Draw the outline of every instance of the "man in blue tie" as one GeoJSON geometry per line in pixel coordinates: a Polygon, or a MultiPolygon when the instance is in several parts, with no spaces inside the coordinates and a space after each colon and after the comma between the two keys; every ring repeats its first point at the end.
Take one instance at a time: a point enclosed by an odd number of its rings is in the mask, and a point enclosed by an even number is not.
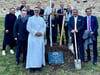
{"type": "MultiPolygon", "coordinates": [[[[97,49],[97,43],[98,29],[98,22],[96,16],[92,16],[91,13],[92,12],[91,8],[87,8],[85,11],[87,15],[84,19],[85,23],[85,30],[91,31],[90,32],[91,36],[92,34],[93,47],[93,64],[96,65],[97,63],[97,58],[98,54],[97,49]]],[[[87,57],[86,62],[90,61],[91,59],[90,52],[90,48],[88,47],[86,51],[87,51],[87,57]]]]}
{"type": "MultiPolygon", "coordinates": [[[[60,14],[64,14],[64,11],[68,12],[66,11],[69,11],[65,8],[64,7],[64,2],[60,2],[60,9],[58,9],[57,13],[60,14]]],[[[63,15],[59,15],[58,17],[58,21],[60,34],[61,34],[62,25],[63,19],[63,15]]],[[[66,25],[64,25],[65,34],[66,42],[67,47],[68,45],[68,26],[66,25]]],[[[63,37],[62,44],[64,44],[64,39],[63,37]]]]}

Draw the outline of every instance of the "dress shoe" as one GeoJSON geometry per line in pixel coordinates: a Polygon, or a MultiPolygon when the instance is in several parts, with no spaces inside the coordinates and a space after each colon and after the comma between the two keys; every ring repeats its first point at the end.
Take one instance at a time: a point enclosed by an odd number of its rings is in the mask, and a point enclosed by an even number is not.
{"type": "Polygon", "coordinates": [[[34,71],[34,69],[32,68],[30,68],[30,73],[33,73],[34,71]]]}
{"type": "Polygon", "coordinates": [[[16,63],[17,67],[19,64],[19,62],[17,60],[16,63]]]}
{"type": "Polygon", "coordinates": [[[92,59],[86,59],[85,62],[88,62],[92,59]]]}
{"type": "Polygon", "coordinates": [[[93,62],[93,65],[97,65],[97,62],[93,62]]]}

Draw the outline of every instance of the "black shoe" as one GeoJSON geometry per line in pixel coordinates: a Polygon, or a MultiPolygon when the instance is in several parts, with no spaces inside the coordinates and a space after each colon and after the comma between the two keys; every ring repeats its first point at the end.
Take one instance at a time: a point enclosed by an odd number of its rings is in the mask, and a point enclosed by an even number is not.
{"type": "Polygon", "coordinates": [[[33,73],[34,71],[34,69],[32,68],[30,68],[30,73],[33,73]]]}
{"type": "Polygon", "coordinates": [[[93,65],[97,65],[97,62],[93,62],[93,65]]]}
{"type": "Polygon", "coordinates": [[[86,59],[85,62],[88,62],[92,59],[86,59]]]}
{"type": "Polygon", "coordinates": [[[16,61],[16,65],[18,66],[19,64],[20,63],[16,61]]]}
{"type": "Polygon", "coordinates": [[[36,70],[41,71],[42,71],[42,68],[36,68],[36,70]]]}

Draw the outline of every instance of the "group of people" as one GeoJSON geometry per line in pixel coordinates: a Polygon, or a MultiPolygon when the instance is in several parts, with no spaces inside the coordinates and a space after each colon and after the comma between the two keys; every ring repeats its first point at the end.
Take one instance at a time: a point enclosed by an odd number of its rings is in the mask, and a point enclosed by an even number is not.
{"type": "MultiPolygon", "coordinates": [[[[45,10],[41,8],[41,2],[37,2],[37,6],[33,9],[35,10],[30,9],[30,6],[24,1],[22,1],[22,6],[17,6],[16,10],[15,8],[10,8],[10,12],[5,17],[5,26],[3,43],[2,54],[4,57],[6,54],[6,45],[9,45],[10,47],[10,53],[13,54],[14,54],[14,52],[13,47],[16,46],[16,64],[17,66],[20,62],[20,54],[23,54],[23,63],[25,64],[26,68],[29,68],[31,72],[35,68],[40,68],[43,66],[45,66],[45,44],[44,37],[46,34],[47,44],[50,44],[50,18],[51,16],[52,30],[52,38],[53,44],[56,43],[57,43],[57,39],[58,33],[59,32],[61,32],[58,34],[61,34],[62,24],[63,20],[63,16],[65,16],[65,22],[64,26],[65,34],[65,41],[66,39],[65,45],[68,46],[69,36],[70,34],[74,49],[74,56],[76,59],[75,44],[75,40],[74,34],[75,32],[76,36],[78,51],[78,56],[81,60],[82,66],[84,66],[84,63],[90,61],[91,59],[90,50],[92,47],[93,51],[93,64],[96,65],[97,63],[98,52],[97,51],[97,45],[98,27],[98,22],[96,16],[92,16],[91,14],[92,12],[91,8],[87,8],[85,11],[87,15],[86,17],[80,16],[77,9],[71,9],[71,6],[67,6],[67,8],[64,8],[64,2],[60,2],[60,9],[56,10],[54,6],[55,6],[54,2],[51,3],[51,8],[49,5],[45,10]],[[84,55],[85,50],[87,53],[87,57],[85,60],[85,53],[84,55]],[[65,12],[66,10],[66,16],[65,14],[64,10],[65,12]],[[58,26],[59,27],[59,31],[58,30],[58,26]]],[[[62,42],[64,45],[64,36],[62,42]]]]}

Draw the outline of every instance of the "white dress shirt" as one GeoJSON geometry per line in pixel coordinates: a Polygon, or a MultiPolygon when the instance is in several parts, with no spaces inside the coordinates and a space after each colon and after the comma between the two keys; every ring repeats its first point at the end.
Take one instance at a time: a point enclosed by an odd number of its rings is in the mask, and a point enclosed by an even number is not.
{"type": "Polygon", "coordinates": [[[74,17],[74,20],[75,24],[74,29],[77,30],[77,17],[74,17]]]}

